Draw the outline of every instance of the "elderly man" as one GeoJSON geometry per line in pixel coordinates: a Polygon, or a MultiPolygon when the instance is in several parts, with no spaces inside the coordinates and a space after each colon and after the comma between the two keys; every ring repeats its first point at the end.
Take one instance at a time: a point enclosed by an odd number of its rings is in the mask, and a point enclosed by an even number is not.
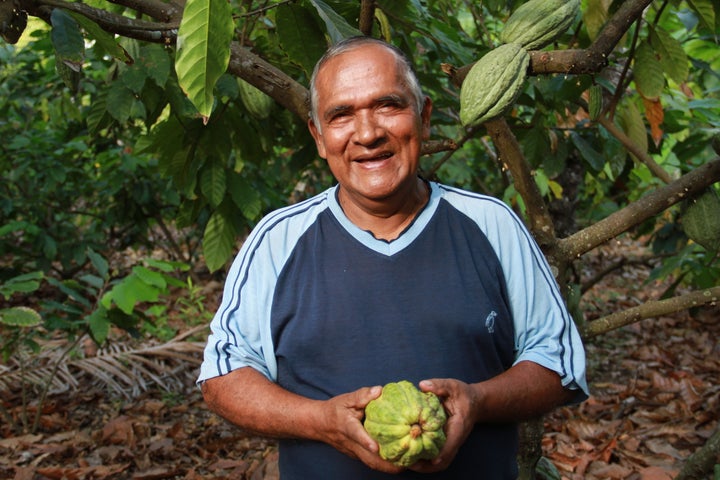
{"type": "Polygon", "coordinates": [[[581,400],[587,395],[584,350],[544,258],[520,220],[504,204],[492,198],[426,181],[417,175],[421,144],[428,136],[432,102],[423,95],[407,58],[395,47],[368,37],[348,39],[332,47],[317,65],[311,81],[312,116],[308,125],[321,157],[325,158],[338,184],[315,197],[268,214],[246,240],[228,275],[222,303],[214,319],[199,380],[208,405],[227,420],[249,431],[280,439],[280,470],[282,479],[469,478],[516,479],[517,421],[544,413],[562,403],[581,400]],[[439,396],[448,415],[445,446],[434,461],[420,461],[404,470],[379,457],[377,444],[362,427],[365,405],[380,394],[382,384],[405,379],[439,396]]]}

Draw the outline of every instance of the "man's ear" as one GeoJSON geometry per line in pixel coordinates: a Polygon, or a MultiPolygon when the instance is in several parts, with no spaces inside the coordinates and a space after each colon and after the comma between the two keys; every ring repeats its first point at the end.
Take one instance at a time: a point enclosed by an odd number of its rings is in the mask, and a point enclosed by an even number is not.
{"type": "Polygon", "coordinates": [[[322,134],[314,123],[312,119],[308,119],[308,128],[315,142],[318,153],[321,158],[326,158],[326,152],[323,138],[322,134]]]}

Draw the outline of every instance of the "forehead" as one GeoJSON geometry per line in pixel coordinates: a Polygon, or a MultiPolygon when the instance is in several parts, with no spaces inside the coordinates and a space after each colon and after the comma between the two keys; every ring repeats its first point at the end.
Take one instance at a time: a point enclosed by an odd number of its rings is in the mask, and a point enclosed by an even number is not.
{"type": "Polygon", "coordinates": [[[321,100],[325,97],[333,98],[345,92],[358,93],[358,89],[369,92],[376,89],[401,90],[404,83],[401,78],[398,60],[390,50],[379,45],[361,45],[341,53],[325,62],[319,70],[316,81],[316,87],[321,100]]]}

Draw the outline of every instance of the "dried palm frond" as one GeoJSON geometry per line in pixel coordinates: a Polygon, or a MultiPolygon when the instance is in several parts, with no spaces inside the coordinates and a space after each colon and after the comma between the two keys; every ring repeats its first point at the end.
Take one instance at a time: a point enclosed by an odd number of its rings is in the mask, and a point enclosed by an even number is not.
{"type": "Polygon", "coordinates": [[[17,357],[12,365],[0,366],[0,392],[14,390],[23,382],[40,388],[50,381],[49,393],[57,393],[78,388],[90,378],[100,383],[113,393],[128,398],[134,397],[154,386],[170,391],[182,391],[194,383],[197,367],[200,363],[204,342],[191,341],[187,338],[207,327],[199,326],[162,344],[127,342],[112,342],[91,356],[83,356],[79,358],[65,358],[67,346],[49,348],[45,344],[39,354],[34,355],[24,354],[17,357]]]}

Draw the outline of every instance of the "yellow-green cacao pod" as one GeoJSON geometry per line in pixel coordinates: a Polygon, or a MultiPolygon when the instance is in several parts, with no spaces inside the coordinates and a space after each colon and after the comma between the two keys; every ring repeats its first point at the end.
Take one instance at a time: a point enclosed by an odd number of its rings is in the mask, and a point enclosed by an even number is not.
{"type": "Polygon", "coordinates": [[[503,43],[518,43],[528,50],[535,50],[540,49],[550,44],[569,28],[575,20],[580,10],[580,0],[530,0],[519,7],[512,13],[505,24],[501,33],[500,38],[503,43]]]}
{"type": "Polygon", "coordinates": [[[716,252],[720,251],[720,198],[715,190],[711,187],[698,197],[689,201],[689,205],[682,218],[683,229],[690,239],[699,244],[711,252],[716,252]]]}
{"type": "Polygon", "coordinates": [[[273,103],[273,99],[249,83],[243,80],[238,81],[241,100],[248,111],[252,116],[260,120],[265,119],[270,115],[273,103]]]}
{"type": "Polygon", "coordinates": [[[588,97],[588,104],[589,114],[590,120],[595,121],[597,120],[602,112],[603,106],[603,98],[602,87],[599,85],[594,85],[590,87],[588,97]]]}
{"type": "Polygon", "coordinates": [[[447,417],[439,398],[433,393],[420,391],[411,382],[403,380],[395,383],[390,383],[384,386],[380,397],[368,403],[365,410],[364,426],[369,435],[378,442],[380,457],[399,466],[407,467],[423,459],[431,460],[438,455],[446,440],[445,434],[443,430],[447,417]]]}
{"type": "Polygon", "coordinates": [[[490,51],[474,64],[462,84],[460,95],[460,121],[465,126],[474,126],[503,114],[511,107],[521,93],[525,83],[530,59],[528,52],[518,44],[504,44],[490,51]]]}

